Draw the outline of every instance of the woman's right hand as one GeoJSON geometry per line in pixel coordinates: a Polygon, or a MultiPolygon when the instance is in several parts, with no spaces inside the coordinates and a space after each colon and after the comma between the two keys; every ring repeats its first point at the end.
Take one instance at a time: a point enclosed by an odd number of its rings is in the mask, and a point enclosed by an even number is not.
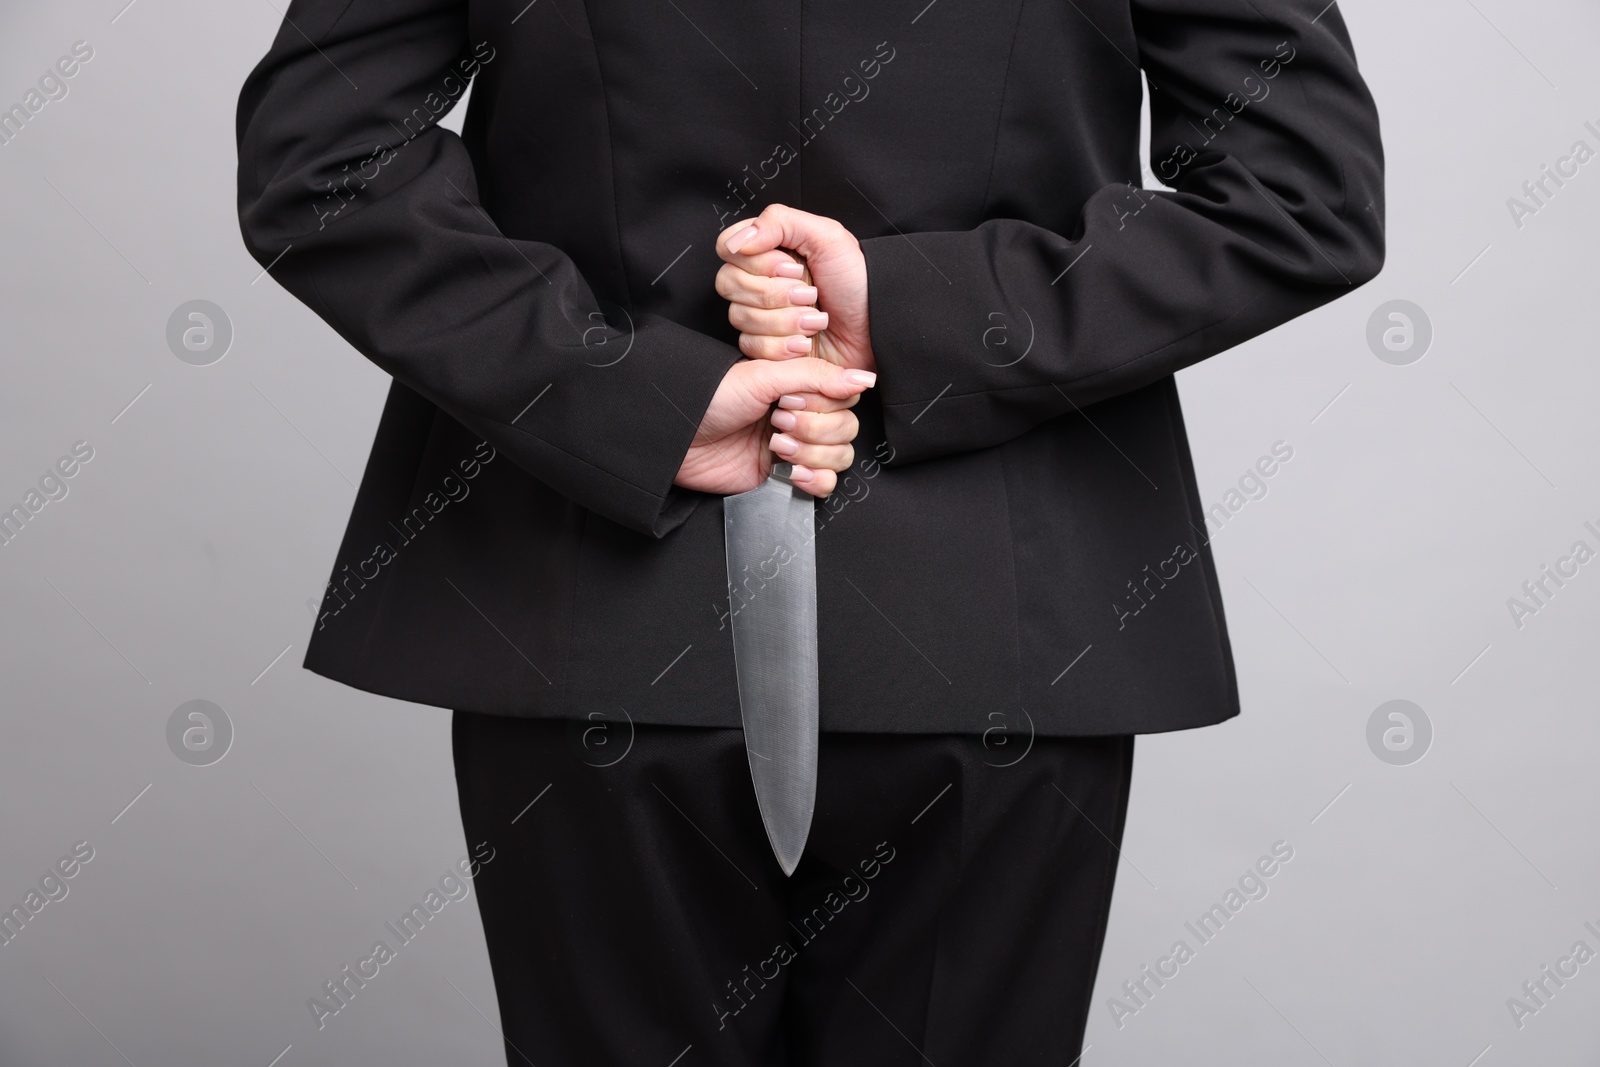
{"type": "Polygon", "coordinates": [[[673,484],[723,496],[741,493],[759,486],[770,475],[775,457],[793,463],[792,483],[819,498],[834,491],[838,472],[849,468],[855,455],[851,444],[860,426],[851,408],[875,381],[873,372],[845,369],[820,358],[807,356],[778,361],[742,359],[730,367],[706,411],[673,484]]]}

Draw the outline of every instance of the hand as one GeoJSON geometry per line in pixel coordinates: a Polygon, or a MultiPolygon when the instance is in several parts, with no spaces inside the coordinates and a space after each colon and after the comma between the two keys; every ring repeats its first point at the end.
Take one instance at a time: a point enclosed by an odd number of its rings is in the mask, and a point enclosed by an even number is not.
{"type": "Polygon", "coordinates": [[[843,367],[876,371],[869,325],[866,264],[858,240],[837,221],[780,205],[771,205],[756,219],[736,223],[718,236],[717,251],[725,263],[715,279],[718,293],[730,301],[730,323],[741,331],[740,350],[753,359],[780,360],[811,354],[843,367]]]}
{"type": "Polygon", "coordinates": [[[849,409],[875,380],[875,375],[856,369],[847,370],[818,359],[808,357],[781,361],[741,360],[730,368],[712,399],[673,484],[723,496],[744,492],[762,484],[772,471],[773,454],[794,464],[792,482],[818,498],[828,496],[836,486],[837,472],[847,469],[855,458],[851,442],[859,429],[856,417],[849,409]],[[781,410],[771,411],[775,401],[781,410]]]}

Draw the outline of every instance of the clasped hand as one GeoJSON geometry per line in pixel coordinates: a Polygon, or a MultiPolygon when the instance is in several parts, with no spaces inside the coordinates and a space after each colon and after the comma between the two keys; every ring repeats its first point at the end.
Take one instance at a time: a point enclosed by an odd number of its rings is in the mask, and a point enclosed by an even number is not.
{"type": "Polygon", "coordinates": [[[769,477],[775,458],[793,463],[792,482],[817,497],[826,497],[836,488],[837,474],[852,464],[858,421],[851,409],[877,380],[868,319],[866,264],[858,240],[835,220],[774,204],[755,219],[734,224],[719,235],[716,248],[724,263],[716,277],[716,291],[729,301],[729,322],[740,331],[739,348],[745,357],[731,367],[710,402],[674,484],[725,496],[753,489],[769,477]]]}

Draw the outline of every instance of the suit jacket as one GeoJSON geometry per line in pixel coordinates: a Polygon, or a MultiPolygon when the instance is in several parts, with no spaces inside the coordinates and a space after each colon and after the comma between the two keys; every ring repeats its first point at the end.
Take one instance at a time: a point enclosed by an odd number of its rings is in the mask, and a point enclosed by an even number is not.
{"type": "Polygon", "coordinates": [[[1238,713],[1235,673],[1173,373],[1340,296],[1373,277],[1383,262],[1381,155],[1377,116],[1337,8],[1318,0],[907,0],[541,0],[295,0],[272,46],[243,86],[237,111],[239,214],[247,247],[279,282],[394,379],[304,666],[365,690],[429,704],[522,716],[602,716],[668,724],[738,726],[721,500],[672,483],[717,383],[740,355],[714,282],[718,230],[777,201],[837,219],[862,240],[879,383],[860,403],[855,466],[816,514],[823,729],[910,732],[1032,729],[1046,735],[1165,731],[1214,723],[1238,713]],[[1168,189],[1140,183],[1141,71],[1149,83],[1151,168],[1168,189]],[[437,125],[472,79],[461,136],[437,125]]]}

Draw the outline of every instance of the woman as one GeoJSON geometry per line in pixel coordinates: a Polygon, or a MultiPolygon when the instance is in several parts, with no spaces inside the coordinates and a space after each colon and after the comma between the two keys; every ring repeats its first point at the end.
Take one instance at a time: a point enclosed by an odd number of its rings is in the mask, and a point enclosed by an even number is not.
{"type": "Polygon", "coordinates": [[[298,0],[239,98],[240,216],[246,244],[273,276],[395,380],[304,665],[359,688],[452,709],[464,828],[497,851],[477,880],[509,1062],[740,1064],[1070,1063],[1079,1055],[1112,891],[1136,734],[1209,725],[1238,713],[1237,685],[1173,374],[1364,284],[1382,266],[1382,157],[1376,117],[1337,7],[1295,0],[1095,0],[885,4],[468,0],[298,0]],[[742,727],[722,498],[760,484],[776,455],[795,464],[794,484],[814,496],[820,744],[810,836],[791,878],[768,847],[742,727]],[[1170,189],[1141,183],[1137,127],[1147,80],[1153,176],[1170,189]],[[474,84],[461,137],[436,121],[474,84]]]}

